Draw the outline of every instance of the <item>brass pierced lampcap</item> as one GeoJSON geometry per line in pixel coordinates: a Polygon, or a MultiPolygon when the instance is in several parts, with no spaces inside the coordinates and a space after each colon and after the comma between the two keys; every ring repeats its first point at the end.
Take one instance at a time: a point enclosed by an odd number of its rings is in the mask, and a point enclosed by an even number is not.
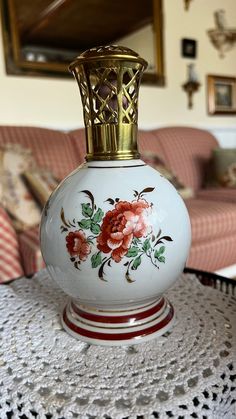
{"type": "Polygon", "coordinates": [[[128,48],[124,47],[111,45],[94,48],[87,50],[78,57],[70,64],[69,69],[74,75],[79,85],[82,101],[87,143],[87,160],[104,160],[127,159],[139,158],[137,147],[138,94],[142,74],[147,66],[147,62],[135,52],[128,48]]]}
{"type": "Polygon", "coordinates": [[[71,63],[69,68],[71,72],[79,63],[95,60],[103,60],[112,59],[127,60],[141,63],[146,69],[147,63],[144,59],[140,57],[138,53],[126,47],[114,45],[109,45],[107,46],[103,46],[92,48],[87,50],[81,54],[71,63]]]}

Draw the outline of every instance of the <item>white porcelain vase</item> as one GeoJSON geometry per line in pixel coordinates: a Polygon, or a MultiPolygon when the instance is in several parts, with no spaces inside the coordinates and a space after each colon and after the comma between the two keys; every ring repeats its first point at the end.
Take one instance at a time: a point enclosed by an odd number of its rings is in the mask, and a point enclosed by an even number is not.
{"type": "Polygon", "coordinates": [[[161,335],[170,329],[174,322],[174,310],[172,304],[162,295],[177,279],[183,270],[189,251],[191,234],[189,217],[184,202],[175,189],[163,176],[140,160],[136,144],[137,110],[137,92],[142,72],[146,63],[133,51],[120,47],[110,46],[86,51],[71,66],[71,70],[75,75],[79,83],[84,110],[87,144],[87,162],[72,173],[63,181],[51,196],[43,212],[41,226],[41,249],[49,274],[70,298],[62,314],[62,322],[66,331],[77,338],[90,343],[105,345],[123,345],[139,343],[161,335]],[[90,80],[89,87],[86,80],[90,80]]]}

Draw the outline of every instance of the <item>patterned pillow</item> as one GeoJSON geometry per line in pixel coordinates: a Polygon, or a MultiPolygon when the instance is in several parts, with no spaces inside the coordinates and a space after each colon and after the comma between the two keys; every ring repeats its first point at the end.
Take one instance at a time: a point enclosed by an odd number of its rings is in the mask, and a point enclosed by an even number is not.
{"type": "Polygon", "coordinates": [[[34,166],[34,161],[32,155],[31,150],[23,147],[19,144],[7,144],[0,147],[0,166],[1,170],[6,170],[15,175],[19,175],[28,169],[34,166]]]}
{"type": "Polygon", "coordinates": [[[31,193],[30,193],[21,176],[22,172],[26,170],[30,170],[34,165],[34,161],[30,150],[24,148],[18,144],[13,144],[9,145],[6,145],[0,149],[0,202],[12,218],[13,224],[16,229],[21,231],[39,224],[41,215],[41,212],[31,193]]]}
{"type": "Polygon", "coordinates": [[[154,154],[150,151],[144,151],[141,155],[142,160],[155,169],[162,175],[172,183],[184,200],[193,197],[193,191],[190,187],[185,187],[179,180],[175,174],[168,169],[158,155],[154,154]]]}
{"type": "Polygon", "coordinates": [[[236,149],[228,149],[218,148],[213,150],[212,163],[212,183],[217,186],[230,187],[236,187],[236,149]]]}
{"type": "Polygon", "coordinates": [[[46,170],[34,169],[36,170],[26,171],[22,175],[28,186],[31,192],[41,207],[43,208],[51,194],[58,184],[58,182],[50,171],[46,170]]]}

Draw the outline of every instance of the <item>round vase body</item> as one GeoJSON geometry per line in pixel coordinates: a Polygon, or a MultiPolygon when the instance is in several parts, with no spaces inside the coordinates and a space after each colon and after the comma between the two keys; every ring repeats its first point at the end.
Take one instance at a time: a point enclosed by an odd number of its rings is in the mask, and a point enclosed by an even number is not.
{"type": "Polygon", "coordinates": [[[72,299],[66,307],[63,316],[63,325],[69,333],[91,343],[114,345],[136,343],[164,333],[173,324],[173,308],[161,295],[174,283],[182,271],[188,255],[191,238],[190,221],[184,202],[170,182],[152,168],[146,165],[141,159],[113,161],[91,161],[78,168],[63,181],[51,196],[43,212],[41,226],[41,249],[49,274],[72,299]]]}

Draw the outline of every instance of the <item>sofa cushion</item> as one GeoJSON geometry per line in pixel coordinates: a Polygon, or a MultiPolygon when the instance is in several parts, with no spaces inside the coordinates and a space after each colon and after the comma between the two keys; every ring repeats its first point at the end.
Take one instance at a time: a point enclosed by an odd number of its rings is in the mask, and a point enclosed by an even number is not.
{"type": "Polygon", "coordinates": [[[49,169],[53,173],[55,177],[61,180],[77,167],[79,163],[77,158],[75,146],[70,136],[65,133],[58,131],[49,129],[34,127],[1,126],[0,127],[0,146],[6,144],[12,143],[16,144],[17,143],[27,148],[31,149],[34,158],[39,167],[49,169]]]}
{"type": "Polygon", "coordinates": [[[170,182],[176,189],[179,193],[183,199],[187,199],[193,197],[193,190],[190,188],[183,185],[172,171],[167,168],[160,156],[150,151],[145,150],[141,155],[141,159],[156,170],[170,182]]]}
{"type": "Polygon", "coordinates": [[[201,189],[197,191],[197,198],[203,199],[220,201],[227,202],[236,203],[236,188],[213,187],[211,188],[201,189]]]}
{"type": "Polygon", "coordinates": [[[210,179],[212,185],[222,186],[231,188],[232,187],[236,187],[236,149],[217,148],[213,150],[212,157],[210,179]]]}
{"type": "Polygon", "coordinates": [[[31,150],[28,148],[26,148],[21,145],[17,143],[8,143],[0,145],[0,170],[6,170],[10,172],[14,175],[18,175],[22,174],[26,170],[31,169],[34,165],[34,159],[31,150]]]}
{"type": "Polygon", "coordinates": [[[29,149],[24,148],[18,144],[7,144],[4,146],[0,146],[0,201],[3,207],[5,208],[12,218],[14,226],[17,230],[24,230],[25,228],[37,225],[40,221],[40,210],[32,195],[25,184],[22,178],[22,172],[25,170],[31,170],[34,164],[33,158],[29,149]]]}
{"type": "Polygon", "coordinates": [[[166,165],[176,174],[181,182],[186,186],[192,187],[194,191],[197,190],[203,186],[205,179],[205,174],[208,163],[211,157],[212,150],[218,146],[217,141],[213,135],[206,131],[194,128],[184,127],[171,127],[169,128],[163,128],[152,131],[161,147],[163,151],[163,154],[166,165]]]}
{"type": "Polygon", "coordinates": [[[235,204],[226,202],[205,200],[201,199],[197,199],[193,198],[186,201],[185,203],[187,207],[190,216],[192,232],[192,242],[193,244],[201,242],[210,241],[216,238],[223,237],[226,239],[228,235],[235,233],[236,235],[236,209],[235,204]]]}
{"type": "Polygon", "coordinates": [[[236,263],[235,248],[236,250],[236,235],[235,233],[217,238],[210,240],[203,241],[195,244],[191,247],[189,256],[187,262],[187,266],[192,268],[204,270],[209,271],[215,271],[234,264],[236,263]]]}
{"type": "Polygon", "coordinates": [[[23,172],[22,176],[32,194],[35,198],[39,204],[42,209],[49,198],[51,194],[58,185],[58,182],[50,171],[35,168],[34,170],[27,171],[23,172]]]}

